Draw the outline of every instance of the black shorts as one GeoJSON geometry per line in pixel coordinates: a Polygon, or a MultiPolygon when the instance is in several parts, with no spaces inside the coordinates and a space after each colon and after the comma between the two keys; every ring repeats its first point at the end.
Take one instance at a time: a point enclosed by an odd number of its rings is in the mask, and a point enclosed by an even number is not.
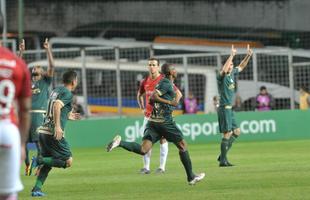
{"type": "Polygon", "coordinates": [[[177,127],[175,122],[173,121],[160,122],[156,122],[148,121],[148,122],[145,127],[143,140],[150,140],[153,144],[155,143],[163,137],[169,142],[171,142],[175,144],[177,144],[184,139],[181,130],[177,127]]]}

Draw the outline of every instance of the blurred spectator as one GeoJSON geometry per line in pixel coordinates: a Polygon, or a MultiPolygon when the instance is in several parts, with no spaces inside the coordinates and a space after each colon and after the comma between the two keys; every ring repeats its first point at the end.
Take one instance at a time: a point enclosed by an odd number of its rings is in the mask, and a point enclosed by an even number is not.
{"type": "Polygon", "coordinates": [[[73,112],[79,113],[81,116],[84,116],[85,114],[84,110],[81,104],[78,103],[76,95],[75,97],[74,95],[72,104],[73,112]]]}
{"type": "Polygon", "coordinates": [[[299,106],[300,110],[305,110],[309,109],[310,105],[310,95],[307,89],[305,88],[307,87],[302,86],[300,89],[300,104],[299,106]]]}
{"type": "Polygon", "coordinates": [[[267,111],[272,109],[274,104],[274,101],[272,95],[269,94],[266,87],[265,86],[261,86],[260,89],[260,93],[257,95],[256,100],[256,109],[259,111],[267,111]]]}
{"type": "Polygon", "coordinates": [[[233,104],[233,109],[235,112],[244,111],[244,106],[243,108],[242,100],[240,96],[240,95],[237,94],[235,97],[234,106],[233,104]]]}
{"type": "Polygon", "coordinates": [[[185,98],[183,102],[183,114],[196,114],[198,110],[198,101],[197,99],[191,91],[190,90],[188,98],[185,98]]]}

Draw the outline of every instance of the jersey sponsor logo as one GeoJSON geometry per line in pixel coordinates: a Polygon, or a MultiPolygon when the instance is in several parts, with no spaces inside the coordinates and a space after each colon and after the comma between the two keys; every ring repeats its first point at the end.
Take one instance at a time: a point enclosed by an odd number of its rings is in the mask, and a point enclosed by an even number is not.
{"type": "Polygon", "coordinates": [[[2,66],[14,68],[16,67],[16,61],[14,60],[0,59],[0,65],[2,66]]]}
{"type": "Polygon", "coordinates": [[[12,69],[5,69],[1,68],[0,71],[0,77],[7,78],[8,78],[12,77],[13,71],[12,69]]]}
{"type": "Polygon", "coordinates": [[[235,89],[235,84],[231,84],[227,87],[231,90],[235,89]]]}
{"type": "Polygon", "coordinates": [[[41,90],[39,88],[35,88],[33,89],[32,90],[32,94],[37,94],[41,93],[41,90]]]}

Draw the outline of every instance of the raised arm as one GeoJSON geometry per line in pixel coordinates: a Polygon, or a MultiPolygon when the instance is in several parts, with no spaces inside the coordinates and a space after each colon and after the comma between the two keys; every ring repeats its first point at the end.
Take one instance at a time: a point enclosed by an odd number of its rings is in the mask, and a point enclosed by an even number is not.
{"type": "Polygon", "coordinates": [[[50,45],[47,38],[46,39],[44,43],[44,47],[46,51],[48,60],[48,63],[47,76],[52,77],[53,77],[54,73],[54,63],[53,56],[50,45]]]}
{"type": "Polygon", "coordinates": [[[229,71],[229,67],[231,63],[233,60],[234,56],[235,56],[237,51],[234,47],[234,44],[233,46],[232,44],[231,53],[228,59],[227,59],[220,72],[221,75],[225,74],[229,71]]]}
{"type": "Polygon", "coordinates": [[[239,65],[240,71],[242,71],[247,65],[253,53],[252,48],[251,50],[249,43],[247,46],[247,54],[244,58],[239,65]]]}
{"type": "Polygon", "coordinates": [[[22,41],[19,45],[19,53],[18,55],[21,59],[23,57],[23,53],[25,50],[25,41],[23,38],[22,41]]]}

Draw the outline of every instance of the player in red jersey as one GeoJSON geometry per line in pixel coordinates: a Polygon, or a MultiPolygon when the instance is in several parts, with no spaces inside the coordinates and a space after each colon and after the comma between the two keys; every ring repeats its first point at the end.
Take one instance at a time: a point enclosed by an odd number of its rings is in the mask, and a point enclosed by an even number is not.
{"type": "MultiPolygon", "coordinates": [[[[149,76],[142,80],[139,89],[137,93],[137,99],[140,109],[142,109],[144,113],[145,118],[144,116],[143,130],[148,120],[151,115],[153,108],[153,106],[149,103],[149,99],[152,94],[154,91],[156,86],[163,77],[163,76],[160,72],[160,64],[158,59],[154,58],[149,58],[148,63],[149,76]],[[145,95],[145,100],[144,98],[145,95]]],[[[156,173],[164,173],[165,171],[166,162],[168,153],[168,143],[165,138],[161,138],[160,143],[160,165],[159,167],[156,171],[156,173]]],[[[141,168],[140,173],[145,174],[149,174],[150,172],[150,165],[151,149],[148,153],[143,156],[143,161],[144,165],[142,169],[141,168]]],[[[178,88],[174,87],[175,91],[177,91],[177,93],[176,98],[181,99],[182,95],[178,88]]]]}
{"type": "Polygon", "coordinates": [[[30,124],[30,116],[29,111],[31,107],[31,92],[30,75],[26,65],[23,60],[19,58],[6,48],[0,46],[0,178],[0,200],[13,200],[17,199],[17,192],[21,191],[23,188],[20,178],[20,167],[21,159],[24,160],[25,154],[25,146],[30,124]]]}

